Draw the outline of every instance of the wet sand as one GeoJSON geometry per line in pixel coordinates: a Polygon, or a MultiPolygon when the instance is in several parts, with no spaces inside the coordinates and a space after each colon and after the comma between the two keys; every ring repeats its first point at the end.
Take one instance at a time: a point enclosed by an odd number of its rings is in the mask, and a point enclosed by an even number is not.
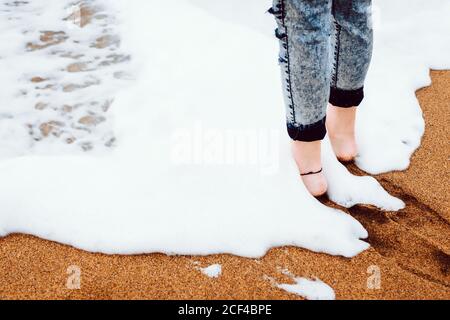
{"type": "MultiPolygon", "coordinates": [[[[406,171],[380,175],[376,177],[390,192],[405,200],[407,207],[398,213],[380,211],[371,207],[357,206],[346,211],[360,221],[369,231],[372,248],[352,259],[320,254],[297,248],[279,248],[271,250],[264,258],[257,260],[225,255],[203,257],[169,256],[158,254],[134,256],[110,256],[85,252],[59,244],[24,235],[12,235],[0,240],[0,299],[7,299],[302,299],[273,286],[266,276],[272,277],[279,283],[293,283],[279,270],[286,269],[297,276],[319,278],[335,289],[337,299],[450,299],[450,215],[448,209],[449,194],[448,190],[449,172],[447,163],[449,155],[448,136],[448,125],[450,101],[450,71],[432,71],[433,86],[420,90],[417,94],[424,112],[427,126],[422,146],[413,157],[411,167],[406,171]],[[217,279],[208,278],[198,270],[198,266],[204,267],[216,263],[222,264],[223,274],[217,279]],[[70,266],[77,266],[81,273],[81,289],[68,289],[67,282],[70,278],[70,266]],[[379,270],[381,278],[381,288],[371,288],[373,272],[379,270]]],[[[354,173],[362,173],[353,165],[351,169],[354,173]]],[[[328,205],[333,205],[326,200],[322,200],[328,205]]]]}

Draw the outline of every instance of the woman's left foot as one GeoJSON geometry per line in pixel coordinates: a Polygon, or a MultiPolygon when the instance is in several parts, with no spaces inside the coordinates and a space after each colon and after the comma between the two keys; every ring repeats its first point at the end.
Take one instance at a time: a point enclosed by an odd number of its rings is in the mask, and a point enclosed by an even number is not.
{"type": "Polygon", "coordinates": [[[355,124],[357,107],[345,108],[337,107],[330,105],[328,110],[326,124],[329,137],[334,151],[338,159],[343,162],[350,162],[354,160],[357,154],[357,148],[355,136],[355,124]]]}

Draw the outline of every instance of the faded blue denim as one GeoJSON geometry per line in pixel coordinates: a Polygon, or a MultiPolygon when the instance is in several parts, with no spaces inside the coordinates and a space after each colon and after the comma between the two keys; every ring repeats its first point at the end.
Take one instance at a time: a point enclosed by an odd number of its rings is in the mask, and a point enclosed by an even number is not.
{"type": "Polygon", "coordinates": [[[273,0],[273,7],[268,11],[276,16],[278,27],[275,35],[280,41],[280,54],[279,61],[282,69],[283,83],[287,113],[287,124],[290,137],[295,140],[306,141],[322,140],[326,133],[325,124],[328,101],[337,107],[348,107],[357,106],[362,102],[364,95],[364,83],[372,55],[373,39],[373,31],[371,21],[371,0],[273,0]]]}

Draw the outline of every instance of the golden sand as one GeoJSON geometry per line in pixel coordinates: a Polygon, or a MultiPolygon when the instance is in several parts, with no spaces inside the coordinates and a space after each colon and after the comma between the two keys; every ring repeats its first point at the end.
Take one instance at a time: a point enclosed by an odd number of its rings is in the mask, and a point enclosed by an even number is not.
{"type": "MultiPolygon", "coordinates": [[[[447,162],[449,154],[448,139],[448,127],[450,95],[450,71],[436,71],[432,73],[433,85],[417,92],[425,115],[427,128],[422,147],[413,157],[411,168],[404,172],[389,173],[377,177],[388,190],[406,201],[407,207],[399,213],[382,212],[371,207],[357,206],[347,211],[362,223],[369,231],[372,248],[352,259],[320,254],[297,248],[279,248],[271,250],[263,259],[255,260],[226,255],[203,257],[179,257],[156,254],[133,256],[111,256],[84,252],[70,247],[24,235],[12,235],[0,240],[0,298],[5,299],[194,299],[302,299],[273,286],[266,276],[272,277],[279,282],[290,283],[291,279],[281,273],[279,269],[287,269],[297,276],[319,278],[334,288],[338,299],[450,299],[450,233],[448,205],[448,182],[449,174],[447,162]],[[68,268],[73,265],[79,266],[81,273],[81,289],[67,289],[68,268]],[[206,266],[216,263],[222,264],[223,274],[217,279],[209,278],[198,271],[198,266],[206,266]],[[381,273],[381,289],[374,289],[367,285],[373,272],[379,269],[381,273]]],[[[351,167],[352,171],[358,173],[358,168],[351,167]]],[[[328,200],[323,200],[326,204],[333,205],[328,200]]]]}

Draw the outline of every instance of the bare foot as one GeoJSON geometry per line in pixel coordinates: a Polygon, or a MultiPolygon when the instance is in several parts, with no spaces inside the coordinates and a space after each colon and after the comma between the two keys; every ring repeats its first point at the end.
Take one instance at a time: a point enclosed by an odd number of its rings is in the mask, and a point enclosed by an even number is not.
{"type": "MultiPolygon", "coordinates": [[[[305,174],[313,172],[318,172],[322,169],[321,158],[321,141],[311,142],[307,142],[293,141],[292,146],[292,150],[294,158],[301,174],[305,174]]],[[[323,173],[319,173],[302,176],[302,179],[307,189],[313,196],[318,197],[323,195],[327,192],[328,186],[327,182],[323,173]]]]}
{"type": "Polygon", "coordinates": [[[353,161],[357,154],[357,148],[355,136],[355,123],[357,107],[349,108],[341,108],[330,105],[328,111],[326,124],[329,137],[334,151],[337,157],[340,161],[347,162],[353,161]]]}

